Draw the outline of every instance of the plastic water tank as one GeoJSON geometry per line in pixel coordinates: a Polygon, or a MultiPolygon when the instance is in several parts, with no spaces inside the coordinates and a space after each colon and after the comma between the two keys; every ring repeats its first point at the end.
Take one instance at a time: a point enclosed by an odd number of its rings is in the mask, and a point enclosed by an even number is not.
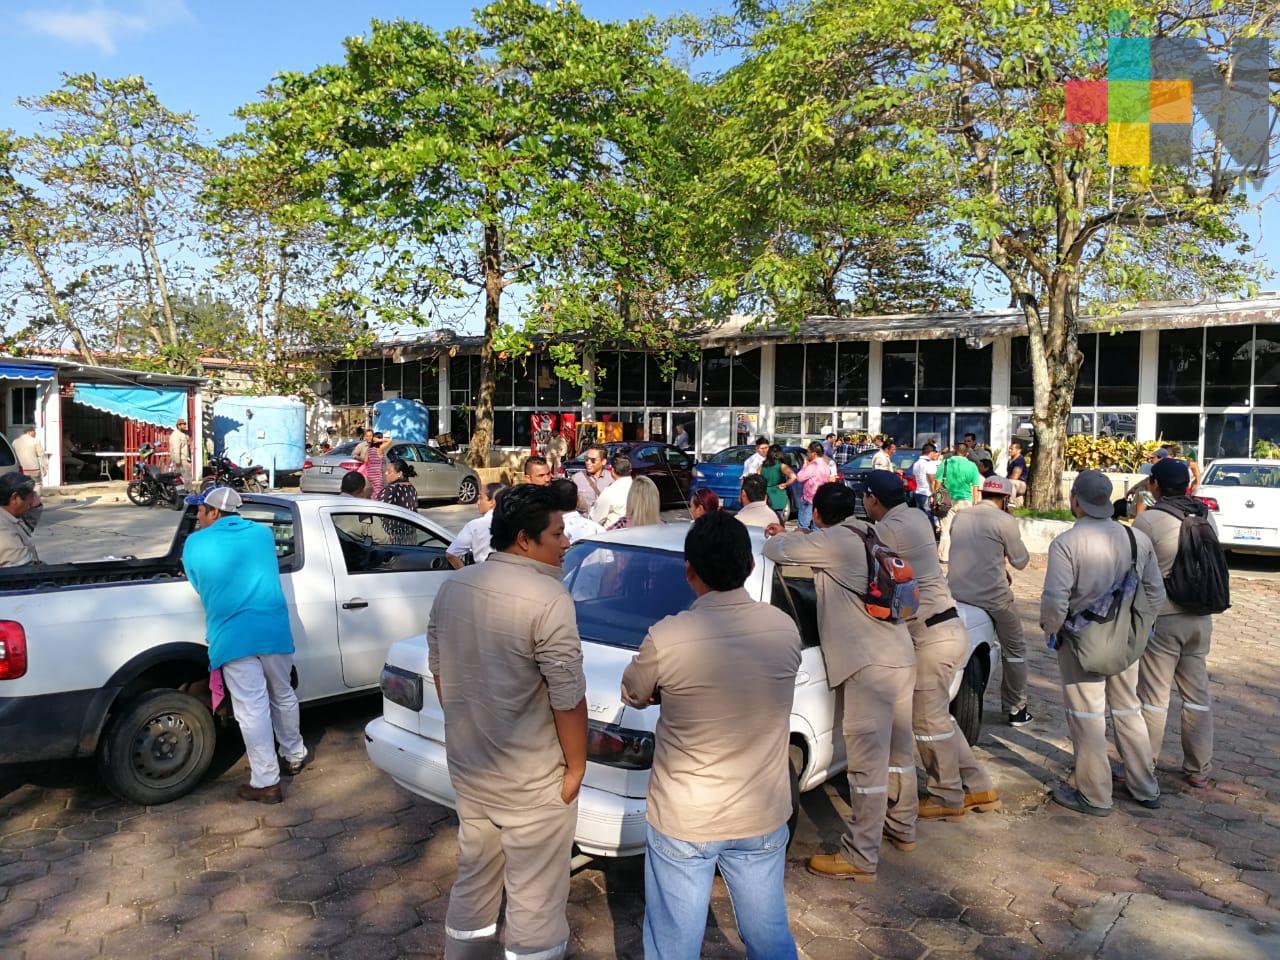
{"type": "Polygon", "coordinates": [[[289,397],[263,397],[242,396],[220,398],[213,403],[213,426],[215,450],[242,466],[252,464],[283,471],[301,470],[305,459],[306,407],[302,401],[289,397]]]}
{"type": "Polygon", "coordinates": [[[374,413],[373,428],[397,440],[424,443],[429,439],[429,410],[421,401],[401,398],[380,401],[374,404],[374,413]]]}

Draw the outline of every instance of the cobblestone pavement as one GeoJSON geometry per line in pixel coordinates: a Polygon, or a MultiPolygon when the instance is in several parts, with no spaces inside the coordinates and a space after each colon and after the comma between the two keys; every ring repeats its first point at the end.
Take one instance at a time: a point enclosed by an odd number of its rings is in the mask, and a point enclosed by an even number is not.
{"type": "MultiPolygon", "coordinates": [[[[404,793],[367,763],[360,730],[380,705],[366,699],[304,712],[304,730],[317,762],[287,787],[289,799],[279,808],[239,803],[232,792],[248,771],[242,756],[226,746],[216,776],[183,801],[150,809],[117,802],[96,784],[91,764],[57,764],[0,771],[0,957],[39,960],[92,956],[214,958],[441,956],[442,922],[455,865],[455,822],[449,811],[404,793]]],[[[1165,806],[1154,813],[1123,801],[1107,821],[1079,817],[1044,804],[1045,785],[1062,773],[1069,756],[1054,663],[1039,643],[1031,644],[1035,724],[1019,729],[989,725],[979,751],[995,774],[1008,808],[1001,814],[970,814],[960,822],[922,824],[919,848],[909,855],[887,848],[877,884],[852,886],[811,877],[803,868],[804,857],[834,840],[844,801],[835,785],[806,795],[800,832],[790,854],[787,883],[793,929],[807,959],[1021,957],[1073,953],[1106,905],[1136,893],[1239,917],[1244,925],[1280,922],[1280,656],[1274,641],[1280,621],[1280,589],[1274,583],[1236,583],[1235,606],[1218,621],[1211,660],[1218,734],[1214,785],[1203,792],[1183,787],[1175,775],[1178,722],[1171,721],[1161,777],[1165,806]]],[[[579,957],[640,957],[642,863],[634,860],[591,864],[574,875],[569,912],[579,957]]],[[[742,956],[726,892],[717,884],[703,953],[708,957],[742,956]]],[[[1021,613],[1033,626],[1043,562],[1016,577],[1021,613]]],[[[1184,957],[1176,927],[1133,956],[1184,957]]],[[[988,720],[996,718],[999,702],[988,696],[988,720]]]]}

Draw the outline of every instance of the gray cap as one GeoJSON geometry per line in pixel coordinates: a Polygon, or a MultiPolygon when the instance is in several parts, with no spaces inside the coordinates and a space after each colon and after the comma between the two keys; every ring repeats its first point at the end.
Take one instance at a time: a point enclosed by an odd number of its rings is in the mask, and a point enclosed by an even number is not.
{"type": "Polygon", "coordinates": [[[1113,488],[1110,480],[1102,472],[1094,470],[1084,470],[1079,473],[1071,487],[1071,495],[1075,497],[1083,510],[1088,516],[1099,519],[1112,519],[1114,508],[1112,502],[1113,488]]]}

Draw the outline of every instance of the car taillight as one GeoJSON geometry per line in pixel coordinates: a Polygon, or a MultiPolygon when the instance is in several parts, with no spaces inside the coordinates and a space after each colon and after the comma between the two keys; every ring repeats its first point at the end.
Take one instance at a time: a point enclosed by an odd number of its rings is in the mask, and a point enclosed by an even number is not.
{"type": "Polygon", "coordinates": [[[649,769],[653,762],[655,739],[652,732],[626,729],[618,726],[597,721],[588,721],[587,759],[593,762],[625,769],[649,769]]]}
{"type": "Polygon", "coordinates": [[[361,467],[361,463],[356,460],[344,460],[339,465],[340,469],[347,471],[353,471],[357,470],[361,467]]]}
{"type": "Polygon", "coordinates": [[[307,470],[313,468],[313,461],[309,458],[305,458],[303,465],[303,470],[307,470]]]}
{"type": "Polygon", "coordinates": [[[419,675],[384,663],[380,678],[379,686],[385,699],[415,712],[421,711],[423,704],[423,678],[419,675]]]}
{"type": "Polygon", "coordinates": [[[1193,498],[1205,504],[1210,511],[1219,511],[1219,504],[1216,498],[1200,496],[1193,498]]]}
{"type": "Polygon", "coordinates": [[[27,668],[27,651],[25,631],[19,622],[3,620],[0,624],[0,680],[17,679],[25,675],[27,668]]]}

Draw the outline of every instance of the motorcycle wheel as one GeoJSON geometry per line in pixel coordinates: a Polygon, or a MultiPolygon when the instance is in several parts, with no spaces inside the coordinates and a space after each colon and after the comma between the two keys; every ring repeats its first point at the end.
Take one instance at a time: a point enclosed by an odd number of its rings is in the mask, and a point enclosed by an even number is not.
{"type": "Polygon", "coordinates": [[[200,488],[201,493],[205,492],[218,484],[218,478],[215,476],[206,476],[202,480],[200,488]]]}
{"type": "Polygon", "coordinates": [[[245,491],[251,493],[259,493],[263,492],[263,487],[257,476],[249,476],[244,482],[245,491]]]}
{"type": "Polygon", "coordinates": [[[126,489],[127,496],[136,506],[147,507],[152,506],[155,502],[155,492],[140,480],[134,480],[129,483],[126,489]]]}

